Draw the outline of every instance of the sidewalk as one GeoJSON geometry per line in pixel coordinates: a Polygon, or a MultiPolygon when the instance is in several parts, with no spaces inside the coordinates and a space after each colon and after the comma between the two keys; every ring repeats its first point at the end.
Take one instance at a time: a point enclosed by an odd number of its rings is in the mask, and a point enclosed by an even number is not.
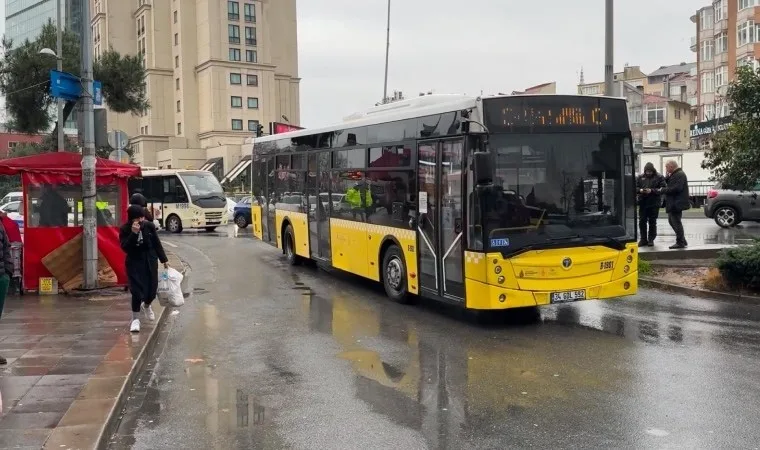
{"type": "MultiPolygon", "coordinates": [[[[154,341],[158,325],[169,311],[155,302],[156,323],[144,321],[140,334],[131,334],[127,328],[130,317],[129,296],[125,291],[109,294],[95,293],[92,297],[40,296],[8,297],[0,324],[0,354],[8,358],[8,364],[0,367],[0,391],[3,401],[3,410],[0,419],[0,448],[95,449],[101,437],[107,438],[111,417],[117,415],[122,406],[122,396],[127,394],[154,341]]],[[[183,267],[173,254],[169,259],[174,267],[183,267]]]]}

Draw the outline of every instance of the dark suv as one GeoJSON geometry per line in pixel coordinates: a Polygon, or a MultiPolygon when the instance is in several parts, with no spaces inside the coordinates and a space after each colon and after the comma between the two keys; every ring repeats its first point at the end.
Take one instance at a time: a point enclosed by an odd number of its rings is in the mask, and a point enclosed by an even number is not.
{"type": "Polygon", "coordinates": [[[723,183],[719,182],[707,192],[707,198],[704,207],[704,213],[708,218],[712,218],[721,228],[729,228],[737,225],[743,221],[753,221],[760,222],[760,202],[757,197],[760,193],[760,183],[755,186],[752,190],[746,191],[735,190],[723,183]]]}

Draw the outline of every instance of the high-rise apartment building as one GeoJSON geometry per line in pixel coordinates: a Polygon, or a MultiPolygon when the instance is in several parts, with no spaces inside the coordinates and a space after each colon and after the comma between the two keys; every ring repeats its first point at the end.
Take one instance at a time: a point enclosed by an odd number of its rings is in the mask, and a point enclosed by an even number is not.
{"type": "Polygon", "coordinates": [[[211,169],[220,178],[241,159],[241,146],[245,138],[252,136],[259,123],[266,129],[269,122],[282,122],[284,117],[293,125],[300,124],[296,0],[240,0],[230,1],[208,0],[91,0],[95,58],[111,47],[120,53],[140,55],[147,70],[147,93],[151,107],[141,115],[108,113],[108,128],[124,130],[130,137],[135,160],[142,165],[167,168],[202,167],[207,159],[217,161],[211,169]]]}

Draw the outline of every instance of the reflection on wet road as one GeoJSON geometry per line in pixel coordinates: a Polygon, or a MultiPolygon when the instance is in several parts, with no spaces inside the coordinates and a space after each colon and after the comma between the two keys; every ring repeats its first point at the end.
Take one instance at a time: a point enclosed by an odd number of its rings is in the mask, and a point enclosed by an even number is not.
{"type": "Polygon", "coordinates": [[[191,235],[165,237],[192,266],[198,292],[167,325],[156,360],[136,388],[111,448],[312,448],[316,449],[593,447],[624,448],[756,448],[760,439],[760,308],[685,298],[646,290],[633,299],[608,302],[587,302],[543,309],[540,321],[521,323],[506,319],[500,324],[477,326],[456,312],[430,304],[408,307],[389,303],[379,289],[360,280],[307,267],[287,268],[275,250],[255,240],[221,239],[217,236],[191,235]]]}

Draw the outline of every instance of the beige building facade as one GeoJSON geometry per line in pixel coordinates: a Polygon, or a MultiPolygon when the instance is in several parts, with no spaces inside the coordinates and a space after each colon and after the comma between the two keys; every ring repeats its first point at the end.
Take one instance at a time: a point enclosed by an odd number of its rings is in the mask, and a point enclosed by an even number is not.
{"type": "Polygon", "coordinates": [[[288,122],[294,125],[300,124],[300,79],[298,75],[296,0],[132,0],[91,0],[95,58],[111,47],[122,54],[136,54],[142,57],[147,73],[147,93],[151,108],[139,115],[108,113],[108,129],[121,129],[129,135],[135,161],[144,166],[167,168],[200,168],[209,159],[220,161],[210,169],[220,178],[242,159],[241,148],[244,140],[254,135],[259,124],[267,130],[269,122],[288,122]]]}

